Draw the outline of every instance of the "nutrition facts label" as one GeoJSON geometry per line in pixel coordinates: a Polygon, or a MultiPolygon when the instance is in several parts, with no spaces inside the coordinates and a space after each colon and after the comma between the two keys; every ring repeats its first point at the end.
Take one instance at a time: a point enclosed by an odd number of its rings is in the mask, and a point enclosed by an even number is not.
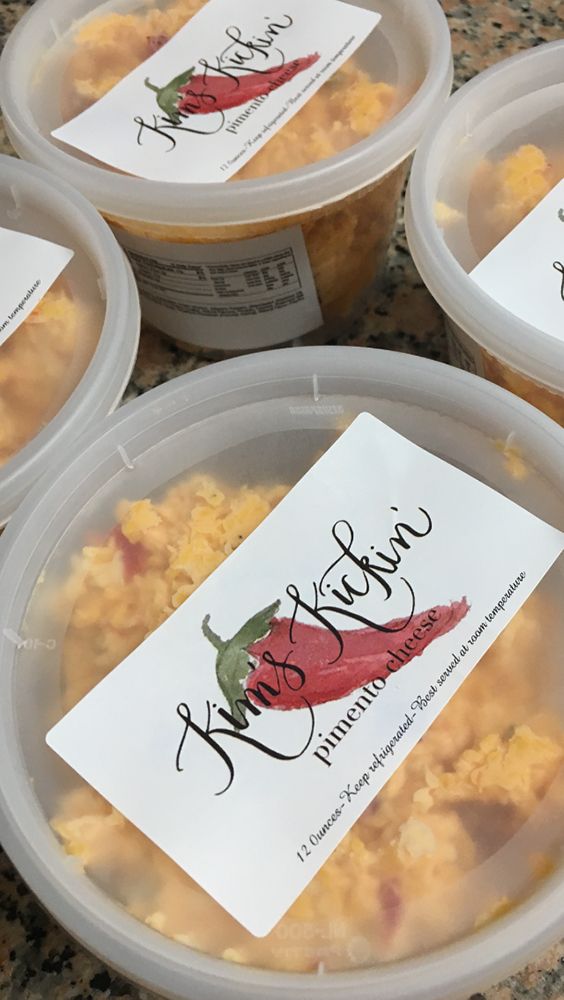
{"type": "Polygon", "coordinates": [[[300,336],[322,325],[323,320],[311,267],[301,228],[295,227],[265,237],[226,244],[202,245],[150,242],[118,233],[130,259],[142,294],[145,315],[156,325],[180,339],[212,347],[248,348],[266,346],[300,336]]]}

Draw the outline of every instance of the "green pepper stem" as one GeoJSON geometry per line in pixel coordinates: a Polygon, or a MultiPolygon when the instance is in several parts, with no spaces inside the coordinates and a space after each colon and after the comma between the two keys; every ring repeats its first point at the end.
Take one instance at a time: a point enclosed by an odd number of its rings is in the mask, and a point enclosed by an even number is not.
{"type": "Polygon", "coordinates": [[[210,615],[207,615],[202,622],[202,631],[206,639],[216,648],[218,652],[222,652],[228,644],[221,639],[211,628],[209,625],[210,615]]]}
{"type": "Polygon", "coordinates": [[[151,83],[148,77],[144,79],[144,82],[145,86],[152,91],[160,95],[160,92],[161,94],[163,88],[160,88],[156,86],[151,83]]]}

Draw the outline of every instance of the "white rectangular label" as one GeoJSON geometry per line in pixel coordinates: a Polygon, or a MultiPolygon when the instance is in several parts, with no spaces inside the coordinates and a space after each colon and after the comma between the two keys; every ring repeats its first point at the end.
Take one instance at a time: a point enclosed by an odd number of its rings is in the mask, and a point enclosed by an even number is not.
{"type": "Polygon", "coordinates": [[[509,311],[543,332],[564,341],[564,178],[471,272],[471,276],[482,289],[509,311]]]}
{"type": "Polygon", "coordinates": [[[0,259],[2,263],[0,270],[0,345],[2,345],[29,316],[67,265],[73,256],[73,251],[37,237],[24,233],[0,227],[0,259]]]}
{"type": "Polygon", "coordinates": [[[293,227],[262,237],[229,243],[206,245],[176,244],[144,239],[116,229],[116,235],[129,256],[143,300],[144,318],[169,334],[203,346],[242,349],[268,346],[301,336],[320,327],[323,319],[306,245],[301,228],[293,227]]]}
{"type": "Polygon", "coordinates": [[[273,0],[266,7],[264,0],[208,0],[207,4],[157,52],[135,69],[94,105],[52,133],[57,138],[122,171],[153,180],[186,183],[223,182],[238,172],[353,54],[380,21],[380,14],[338,0],[273,0]]]}
{"type": "Polygon", "coordinates": [[[49,732],[47,743],[257,937],[265,935],[278,922],[414,746],[560,554],[564,536],[486,486],[408,441],[372,416],[363,413],[241,547],[153,634],[49,732]]]}

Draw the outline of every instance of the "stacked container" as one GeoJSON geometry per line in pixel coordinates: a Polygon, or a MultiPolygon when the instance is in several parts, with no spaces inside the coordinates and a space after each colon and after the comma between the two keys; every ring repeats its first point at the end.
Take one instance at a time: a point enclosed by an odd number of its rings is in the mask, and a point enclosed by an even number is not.
{"type": "Polygon", "coordinates": [[[414,442],[465,470],[555,526],[564,527],[564,442],[556,424],[498,387],[432,362],[378,351],[344,348],[299,348],[225,362],[162,386],[89,431],[25,503],[6,530],[0,576],[0,755],[0,819],[3,843],[27,882],[54,916],[88,948],[133,980],[173,1000],[291,1000],[298,995],[323,1000],[442,1000],[467,997],[525,962],[563,932],[564,886],[560,865],[563,828],[561,760],[564,718],[561,694],[563,559],[557,563],[352,830],[337,858],[331,858],[290,912],[266,938],[253,937],[45,746],[45,732],[159,623],[172,551],[168,533],[190,530],[204,576],[214,563],[213,519],[228,503],[232,525],[243,538],[360,412],[372,413],[414,442]],[[446,772],[461,786],[453,805],[410,816],[422,793],[416,781],[446,772]],[[410,849],[397,854],[392,871],[381,856],[406,836],[411,816],[410,849]],[[483,759],[483,783],[470,792],[463,776],[483,759]],[[143,564],[144,545],[150,545],[150,562],[143,564]]]}
{"type": "Polygon", "coordinates": [[[119,174],[52,138],[52,131],[97,100],[113,84],[150,55],[153,48],[187,22],[199,5],[190,1],[100,4],[97,0],[40,0],[19,24],[6,45],[0,75],[7,131],[18,154],[62,176],[84,193],[110,223],[131,258],[139,285],[145,321],[183,344],[230,352],[268,347],[320,328],[338,333],[357,314],[384,261],[395,222],[398,202],[410,157],[435,110],[448,96],[453,76],[448,24],[437,0],[371,0],[362,5],[382,14],[381,22],[353,57],[232,180],[225,183],[184,184],[152,181],[119,174]],[[291,322],[272,322],[288,295],[309,284],[309,310],[298,330],[291,322]],[[302,266],[284,243],[284,235],[297,229],[302,232],[308,262],[302,266]],[[233,279],[233,258],[242,265],[233,279]],[[284,253],[283,274],[277,254],[284,253]]]}
{"type": "MultiPolygon", "coordinates": [[[[552,336],[521,319],[480,289],[469,273],[564,177],[564,41],[546,44],[502,62],[465,85],[449,102],[445,113],[425,137],[416,154],[408,191],[407,225],[410,250],[425,283],[446,314],[452,362],[505,386],[564,425],[564,339],[552,336]]],[[[541,249],[531,246],[531,255],[541,249]]]]}
{"type": "Polygon", "coordinates": [[[64,182],[38,168],[7,157],[0,157],[0,227],[48,240],[73,252],[72,259],[34,312],[0,345],[0,522],[1,528],[34,483],[82,432],[117,407],[131,374],[138,345],[140,320],[138,295],[130,266],[107,225],[83,197],[64,182]]]}

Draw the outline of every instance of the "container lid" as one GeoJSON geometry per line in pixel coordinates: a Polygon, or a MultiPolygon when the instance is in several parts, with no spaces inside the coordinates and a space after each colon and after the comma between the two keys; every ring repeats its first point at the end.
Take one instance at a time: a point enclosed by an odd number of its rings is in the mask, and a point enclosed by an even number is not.
{"type": "Polygon", "coordinates": [[[167,224],[209,225],[251,222],[294,214],[340,199],[387,174],[413,151],[434,108],[448,95],[453,77],[448,24],[437,0],[421,0],[415,7],[407,0],[369,0],[357,6],[382,14],[381,21],[355,54],[245,166],[231,183],[192,184],[187,202],[185,184],[153,181],[119,174],[51,137],[52,131],[92,103],[147,58],[204,6],[203,0],[154,0],[150,4],[122,0],[101,4],[95,0],[42,0],[21,20],[8,41],[2,59],[0,77],[7,128],[18,153],[71,180],[101,211],[124,218],[167,224]]]}
{"type": "Polygon", "coordinates": [[[415,157],[408,191],[407,225],[410,249],[425,283],[447,314],[482,346],[521,372],[560,392],[564,392],[564,341],[540,330],[494,300],[468,276],[475,266],[519,224],[564,177],[564,41],[555,41],[503,61],[463,86],[451,99],[422,142],[415,157]]]}
{"type": "MultiPolygon", "coordinates": [[[[0,337],[0,526],[4,524],[34,482],[85,428],[115,408],[128,381],[136,357],[140,320],[138,297],[131,270],[111,231],[83,196],[38,168],[6,156],[0,157],[0,228],[40,238],[72,252],[72,258],[43,296],[37,291],[35,308],[6,338],[0,337]]],[[[37,274],[28,274],[30,285],[37,274]]],[[[9,266],[8,250],[4,267],[9,266]]]]}
{"type": "Polygon", "coordinates": [[[171,578],[171,539],[187,541],[195,584],[222,561],[214,534],[220,518],[236,546],[358,413],[371,412],[408,438],[489,485],[556,526],[564,527],[563,439],[559,429],[543,415],[494,385],[435,363],[379,351],[345,348],[302,348],[224,362],[156,389],[89,431],[19,510],[3,536],[0,576],[0,824],[3,843],[29,885],[62,924],[113,967],[170,998],[286,1000],[299,996],[394,1000],[468,995],[526,960],[561,932],[564,892],[558,868],[563,831],[561,762],[564,717],[559,683],[564,567],[561,559],[461,687],[287,917],[265,938],[253,938],[45,747],[45,732],[163,619],[171,578]]]}

